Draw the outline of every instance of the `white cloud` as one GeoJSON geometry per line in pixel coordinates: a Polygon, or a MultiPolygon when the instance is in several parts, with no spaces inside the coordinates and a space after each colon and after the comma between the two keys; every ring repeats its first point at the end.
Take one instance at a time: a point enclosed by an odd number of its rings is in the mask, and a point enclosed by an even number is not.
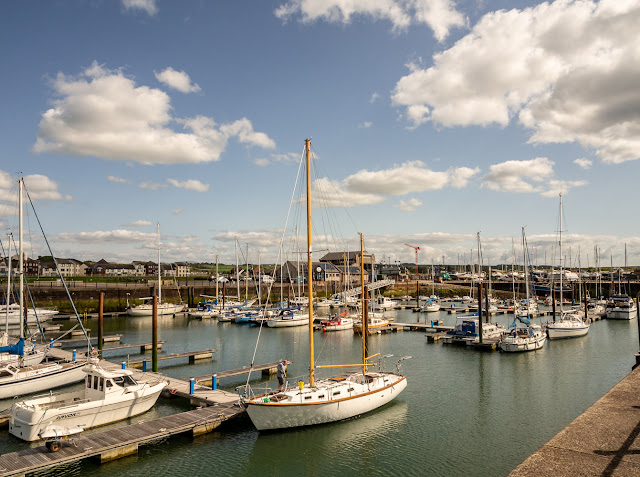
{"type": "Polygon", "coordinates": [[[441,189],[449,185],[453,185],[453,179],[462,180],[465,186],[470,177],[479,171],[466,168],[460,168],[442,172],[429,170],[422,161],[411,161],[397,165],[390,169],[375,171],[362,170],[344,179],[344,187],[351,192],[370,193],[389,195],[402,195],[410,193],[441,189]]]}
{"type": "Polygon", "coordinates": [[[301,155],[297,153],[281,153],[279,154],[270,154],[272,155],[270,157],[274,160],[278,162],[289,163],[297,163],[301,160],[301,155]]]}
{"type": "Polygon", "coordinates": [[[147,180],[142,182],[137,185],[137,187],[142,189],[155,191],[162,188],[163,189],[169,187],[165,184],[156,183],[147,180]]]}
{"type": "Polygon", "coordinates": [[[272,148],[276,145],[266,134],[254,131],[251,123],[246,117],[232,123],[217,125],[212,118],[201,116],[190,118],[171,117],[172,109],[169,96],[163,91],[145,86],[136,86],[135,82],[120,71],[110,71],[95,62],[76,79],[60,73],[52,83],[57,99],[53,100],[53,107],[43,114],[39,126],[38,137],[33,149],[36,153],[70,154],[76,156],[94,156],[105,159],[130,160],[145,164],[180,164],[218,161],[230,139],[265,148],[272,148]],[[177,132],[170,128],[172,122],[181,125],[186,132],[177,132]]]}
{"type": "Polygon", "coordinates": [[[130,184],[130,181],[126,179],[110,175],[110,176],[107,177],[108,180],[112,182],[117,183],[130,184]]]}
{"type": "MultiPolygon", "coordinates": [[[[72,200],[72,195],[64,195],[58,191],[59,185],[54,181],[46,176],[38,174],[24,176],[25,198],[27,193],[32,200],[72,200]]],[[[13,195],[17,204],[17,192],[18,188],[17,182],[18,178],[14,178],[6,172],[0,170],[0,197],[5,201],[13,195]]],[[[17,205],[14,210],[17,211],[17,205]]]]}
{"type": "Polygon", "coordinates": [[[185,213],[185,209],[181,208],[179,208],[172,211],[173,215],[179,215],[185,213]]]}
{"type": "Polygon", "coordinates": [[[366,121],[357,126],[360,128],[370,128],[373,124],[373,123],[369,121],[366,121]]]}
{"type": "MultiPolygon", "coordinates": [[[[416,192],[421,192],[441,189],[448,186],[459,188],[466,187],[470,178],[479,172],[479,168],[473,169],[464,167],[451,169],[443,172],[433,171],[427,168],[422,161],[410,161],[387,169],[375,171],[361,170],[345,178],[341,183],[325,178],[315,180],[312,184],[312,199],[314,207],[353,207],[363,205],[373,205],[387,200],[388,196],[398,196],[416,192]]],[[[414,203],[418,199],[413,199],[405,204],[414,203]]]]}
{"type": "Polygon", "coordinates": [[[122,0],[123,7],[128,10],[143,10],[151,16],[155,15],[157,12],[156,0],[122,0]]]}
{"type": "Polygon", "coordinates": [[[154,72],[156,79],[162,83],[183,93],[192,93],[201,91],[200,86],[192,82],[188,74],[183,71],[177,71],[170,67],[165,68],[161,73],[154,72]]]}
{"type": "Polygon", "coordinates": [[[579,158],[572,161],[576,164],[583,169],[590,169],[592,165],[592,161],[588,159],[584,158],[579,158]]]}
{"type": "Polygon", "coordinates": [[[421,201],[415,198],[412,198],[406,201],[402,200],[395,207],[407,212],[415,210],[418,207],[422,205],[421,201]]]}
{"type": "Polygon", "coordinates": [[[374,92],[371,97],[369,101],[369,103],[373,104],[378,99],[380,95],[376,92],[374,92]]]}
{"type": "Polygon", "coordinates": [[[152,225],[152,222],[147,220],[139,220],[132,222],[124,225],[124,226],[129,227],[143,227],[152,225]]]}
{"type": "Polygon", "coordinates": [[[599,2],[558,0],[522,10],[514,9],[488,13],[474,26],[471,32],[450,48],[433,56],[433,65],[425,69],[410,64],[410,73],[398,81],[392,96],[393,104],[405,108],[406,115],[414,127],[428,121],[445,126],[492,125],[506,126],[516,117],[523,126],[533,131],[530,143],[554,143],[577,142],[586,148],[593,149],[605,162],[618,163],[640,157],[640,70],[640,31],[637,27],[640,16],[640,4],[636,1],[603,0],[599,2]]]}
{"type": "Polygon", "coordinates": [[[166,180],[175,187],[194,191],[199,192],[207,192],[211,186],[209,184],[205,184],[197,180],[191,180],[179,181],[171,178],[166,180]]]}
{"type": "Polygon", "coordinates": [[[353,17],[369,17],[375,21],[380,20],[390,21],[395,31],[405,29],[412,24],[426,24],[433,30],[435,38],[439,41],[443,41],[447,36],[451,28],[464,26],[466,22],[465,18],[456,10],[454,2],[450,0],[292,0],[281,5],[274,12],[277,17],[285,21],[292,17],[300,16],[302,22],[311,22],[322,20],[333,23],[350,24],[353,17]]]}
{"type": "Polygon", "coordinates": [[[552,178],[555,174],[553,169],[554,163],[547,158],[542,157],[529,160],[518,161],[516,160],[508,161],[490,166],[490,172],[483,177],[485,187],[495,191],[518,193],[538,193],[545,197],[551,197],[561,192],[568,192],[571,188],[586,185],[585,181],[563,181],[552,178]]]}
{"type": "Polygon", "coordinates": [[[257,166],[265,167],[269,165],[270,163],[270,161],[268,159],[264,158],[259,158],[254,160],[254,164],[259,165],[257,166]]]}
{"type": "Polygon", "coordinates": [[[106,231],[85,232],[71,233],[61,233],[56,236],[54,240],[77,243],[127,243],[138,242],[145,243],[151,240],[155,241],[158,236],[154,233],[149,233],[118,229],[120,230],[106,231]]]}

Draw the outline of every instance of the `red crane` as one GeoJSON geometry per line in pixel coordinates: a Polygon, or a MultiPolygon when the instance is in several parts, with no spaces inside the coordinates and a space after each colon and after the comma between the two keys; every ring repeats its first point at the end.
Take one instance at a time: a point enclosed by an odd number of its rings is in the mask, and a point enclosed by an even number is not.
{"type": "Polygon", "coordinates": [[[420,249],[420,247],[419,246],[415,246],[408,244],[405,243],[404,245],[408,246],[414,249],[415,251],[415,257],[416,271],[416,275],[418,275],[418,252],[420,249]]]}

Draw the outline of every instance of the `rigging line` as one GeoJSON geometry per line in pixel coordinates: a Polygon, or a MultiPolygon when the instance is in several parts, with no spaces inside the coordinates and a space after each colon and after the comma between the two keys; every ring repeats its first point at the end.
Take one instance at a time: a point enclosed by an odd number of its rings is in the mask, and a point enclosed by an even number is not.
{"type": "MultiPolygon", "coordinates": [[[[335,202],[330,199],[328,188],[318,186],[318,189],[321,195],[321,199],[324,204],[323,210],[329,223],[329,228],[333,231],[333,224],[335,223],[337,230],[337,232],[333,234],[334,243],[334,247],[338,249],[335,238],[345,236],[341,230],[340,223],[338,220],[336,210],[338,205],[346,211],[346,206],[337,194],[339,204],[335,204],[335,202]],[[333,222],[329,220],[331,214],[335,220],[333,222]]],[[[316,177],[320,178],[323,174],[332,185],[334,185],[327,173],[323,171],[321,161],[318,160],[318,155],[314,153],[316,160],[313,161],[314,170],[316,173],[316,177]]]]}
{"type": "MultiPolygon", "coordinates": [[[[39,330],[44,340],[44,333],[42,329],[41,325],[36,309],[34,300],[29,286],[27,281],[25,279],[25,284],[29,297],[31,305],[33,308],[34,313],[39,330]]],[[[29,336],[32,336],[31,332],[28,326],[28,320],[25,314],[25,323],[29,336]]],[[[12,279],[13,290],[14,296],[18,293],[12,279]]],[[[15,241],[11,235],[11,239],[15,245],[15,241]]],[[[2,245],[2,252],[4,255],[4,248],[2,245]]],[[[21,311],[20,314],[22,316],[23,311],[21,311]]],[[[15,250],[18,250],[17,246],[15,250]]]]}
{"type": "Polygon", "coordinates": [[[36,211],[33,202],[30,197],[30,195],[26,187],[23,182],[23,184],[25,187],[25,191],[31,205],[36,219],[52,257],[52,259],[55,265],[63,285],[70,301],[78,322],[79,323],[90,348],[93,349],[90,343],[88,335],[84,327],[81,322],[81,320],[68,288],[65,280],[61,273],[56,259],[51,248],[48,240],[44,232],[43,228],[36,211]]]}
{"type": "MultiPolygon", "coordinates": [[[[329,181],[334,190],[339,201],[342,204],[346,214],[354,228],[354,231],[358,229],[353,218],[349,213],[348,208],[343,204],[345,203],[341,195],[335,185],[332,181],[329,181]]],[[[315,151],[315,148],[312,144],[312,150],[315,151]]]]}
{"type": "MultiPolygon", "coordinates": [[[[304,152],[300,158],[299,167],[297,173],[296,179],[292,193],[285,223],[282,234],[280,243],[283,244],[291,211],[293,200],[302,167],[304,156],[304,152]]],[[[263,327],[263,322],[261,319],[261,323],[259,329],[258,334],[255,345],[247,378],[246,386],[249,386],[249,383],[251,375],[251,371],[253,368],[260,338],[263,327]]]]}

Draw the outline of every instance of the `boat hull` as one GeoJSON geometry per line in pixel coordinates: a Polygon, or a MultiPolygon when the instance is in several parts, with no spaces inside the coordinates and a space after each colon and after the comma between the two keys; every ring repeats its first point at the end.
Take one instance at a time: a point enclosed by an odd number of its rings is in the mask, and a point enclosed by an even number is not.
{"type": "Polygon", "coordinates": [[[544,336],[543,336],[528,340],[526,339],[517,340],[513,340],[505,339],[500,342],[500,349],[505,352],[517,352],[534,351],[543,347],[546,341],[546,337],[544,336]]]}
{"type": "MultiPolygon", "coordinates": [[[[168,304],[162,303],[157,308],[157,315],[172,315],[184,311],[184,305],[180,305],[168,304]]],[[[152,316],[153,312],[153,307],[150,305],[138,305],[138,306],[129,308],[126,313],[130,316],[152,316]]]]}
{"type": "Polygon", "coordinates": [[[36,408],[14,404],[11,411],[9,427],[9,432],[18,438],[28,441],[40,440],[39,432],[51,425],[62,426],[68,428],[76,427],[86,429],[114,422],[138,415],[147,411],[154,405],[166,383],[161,383],[125,394],[117,401],[108,402],[96,401],[83,402],[79,399],[78,404],[46,409],[36,408]]]}
{"type": "Polygon", "coordinates": [[[393,375],[395,380],[392,384],[358,394],[352,397],[323,402],[305,403],[268,403],[251,401],[245,404],[247,408],[247,413],[258,430],[271,430],[307,426],[334,422],[354,417],[369,412],[386,404],[392,400],[406,388],[407,381],[405,376],[393,375]]]}
{"type": "Polygon", "coordinates": [[[606,311],[606,315],[607,319],[630,320],[637,318],[637,310],[628,308],[611,308],[606,311]]]}
{"type": "Polygon", "coordinates": [[[23,376],[14,378],[15,377],[0,378],[0,399],[5,399],[17,396],[44,391],[82,381],[84,377],[83,366],[86,364],[82,362],[64,364],[59,368],[52,366],[50,372],[34,373],[30,375],[23,373],[23,376]]]}
{"type": "Polygon", "coordinates": [[[572,338],[584,336],[589,332],[590,325],[586,324],[578,326],[563,326],[560,324],[559,326],[549,325],[548,324],[547,329],[548,339],[559,339],[572,338]]]}

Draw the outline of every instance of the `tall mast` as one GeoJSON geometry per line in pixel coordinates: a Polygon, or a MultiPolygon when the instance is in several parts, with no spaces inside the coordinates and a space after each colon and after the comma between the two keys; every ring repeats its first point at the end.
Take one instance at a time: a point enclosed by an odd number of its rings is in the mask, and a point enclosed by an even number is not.
{"type": "Polygon", "coordinates": [[[11,245],[12,235],[10,232],[8,235],[8,267],[7,278],[8,276],[7,283],[7,293],[5,302],[6,310],[6,316],[5,331],[8,336],[9,318],[9,307],[11,292],[11,269],[12,265],[11,252],[11,245]]]}
{"type": "Polygon", "coordinates": [[[24,272],[23,249],[23,177],[19,181],[19,196],[18,200],[19,218],[19,302],[20,310],[19,314],[20,320],[20,338],[24,339],[24,324],[23,320],[24,306],[24,272]]]}
{"type": "Polygon", "coordinates": [[[366,373],[367,344],[368,330],[367,308],[368,304],[365,297],[364,264],[364,257],[363,234],[360,232],[361,257],[360,262],[361,287],[362,293],[362,349],[363,377],[366,373]]]}
{"type": "Polygon", "coordinates": [[[239,281],[239,271],[238,252],[237,248],[238,244],[238,240],[236,236],[234,241],[235,245],[236,265],[236,286],[237,298],[238,302],[240,301],[240,297],[239,286],[240,286],[239,281]]]}
{"type": "Polygon", "coordinates": [[[560,268],[560,315],[562,320],[563,304],[563,264],[562,257],[563,259],[562,250],[562,193],[559,194],[560,199],[559,226],[559,246],[560,268]]]}
{"type": "Polygon", "coordinates": [[[248,260],[249,246],[247,242],[246,247],[247,254],[246,258],[246,262],[247,266],[246,266],[245,287],[245,300],[249,301],[248,300],[248,290],[249,270],[249,262],[248,260]]]}
{"type": "Polygon", "coordinates": [[[218,278],[219,278],[218,272],[218,268],[219,262],[218,255],[216,255],[216,305],[220,305],[218,304],[219,288],[219,282],[218,278]]]}
{"type": "Polygon", "coordinates": [[[159,221],[157,224],[157,243],[158,265],[158,304],[162,303],[161,302],[161,274],[160,253],[160,234],[159,221]]]}
{"type": "Polygon", "coordinates": [[[308,305],[309,309],[309,342],[310,364],[310,386],[314,386],[315,382],[314,344],[313,337],[313,293],[312,270],[312,248],[311,225],[311,205],[310,192],[311,188],[310,171],[310,139],[305,139],[306,161],[306,190],[307,226],[307,264],[308,286],[309,301],[308,305]]]}

